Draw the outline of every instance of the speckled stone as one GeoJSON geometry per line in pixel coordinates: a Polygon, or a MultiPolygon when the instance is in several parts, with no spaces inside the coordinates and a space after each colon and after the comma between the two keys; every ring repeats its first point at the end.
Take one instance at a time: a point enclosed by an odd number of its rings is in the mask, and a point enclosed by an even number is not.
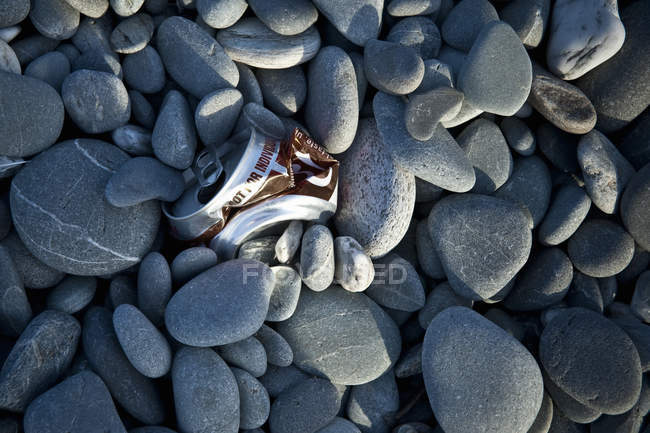
{"type": "Polygon", "coordinates": [[[369,83],[380,91],[395,95],[403,95],[411,93],[421,84],[424,74],[424,62],[415,49],[393,42],[371,39],[366,44],[364,51],[364,71],[369,83]]]}
{"type": "Polygon", "coordinates": [[[301,291],[302,281],[299,274],[292,268],[288,266],[275,266],[271,268],[275,276],[275,282],[269,304],[269,309],[265,320],[273,322],[282,321],[288,319],[293,313],[297,305],[299,296],[301,291]]]}
{"type": "Polygon", "coordinates": [[[536,48],[542,41],[549,19],[551,4],[551,0],[513,0],[506,4],[499,14],[501,19],[511,25],[522,41],[527,48],[536,48]]]}
{"type": "Polygon", "coordinates": [[[316,22],[319,13],[310,0],[277,0],[270,2],[263,0],[248,0],[249,5],[259,19],[268,27],[275,32],[284,35],[295,35],[303,32],[316,22]]]}
{"type": "Polygon", "coordinates": [[[111,33],[110,40],[112,46],[115,52],[122,54],[133,54],[145,48],[152,38],[154,30],[154,22],[150,15],[143,13],[139,13],[120,22],[111,33]]]}
{"type": "Polygon", "coordinates": [[[335,269],[335,282],[340,285],[345,289],[352,292],[360,292],[365,290],[372,284],[375,274],[375,270],[372,260],[367,256],[358,242],[349,236],[339,236],[334,239],[335,269]]]}
{"type": "Polygon", "coordinates": [[[300,275],[304,284],[311,289],[315,291],[321,291],[327,289],[333,282],[335,270],[334,251],[334,243],[332,234],[328,228],[322,225],[316,224],[306,230],[302,238],[300,262],[300,275]]]}
{"type": "Polygon", "coordinates": [[[111,7],[116,14],[123,17],[127,17],[132,15],[136,13],[143,5],[145,0],[110,0],[111,7]]]}
{"type": "Polygon", "coordinates": [[[64,0],[32,0],[29,16],[32,23],[39,33],[46,37],[58,40],[62,40],[67,39],[74,35],[79,26],[80,20],[80,13],[64,0]]]}
{"type": "Polygon", "coordinates": [[[255,429],[263,425],[267,421],[270,411],[270,399],[268,393],[262,384],[250,374],[243,370],[236,368],[232,368],[232,372],[237,382],[239,392],[240,404],[240,421],[239,425],[240,429],[245,430],[255,429]]]}
{"type": "Polygon", "coordinates": [[[245,339],[232,343],[219,346],[216,350],[219,354],[229,365],[243,369],[255,377],[260,377],[265,373],[267,366],[267,355],[264,347],[257,338],[251,336],[245,339]]]}
{"type": "Polygon", "coordinates": [[[348,419],[353,422],[364,432],[384,432],[388,433],[394,422],[393,419],[400,406],[399,394],[393,370],[390,370],[373,381],[368,383],[352,387],[349,398],[347,403],[346,412],[348,419]]]}
{"type": "Polygon", "coordinates": [[[386,37],[386,40],[410,47],[416,50],[417,54],[424,60],[431,59],[437,57],[442,43],[440,32],[435,24],[431,19],[424,17],[408,17],[397,22],[391,29],[386,37]]]}
{"type": "Polygon", "coordinates": [[[88,277],[69,275],[48,294],[46,303],[48,309],[60,311],[65,313],[72,314],[79,312],[91,302],[95,295],[98,280],[94,277],[88,277]]]}
{"type": "Polygon", "coordinates": [[[18,338],[32,318],[32,309],[26,294],[21,277],[16,268],[7,247],[0,246],[0,300],[0,334],[14,338],[18,338]]]}
{"type": "Polygon", "coordinates": [[[114,130],[111,134],[113,142],[124,151],[132,155],[139,156],[146,156],[154,154],[151,144],[151,135],[150,131],[137,125],[128,124],[114,130]]]}
{"type": "Polygon", "coordinates": [[[22,71],[20,63],[15,53],[11,47],[4,41],[0,39],[0,71],[12,73],[21,75],[22,71]]]}
{"type": "Polygon", "coordinates": [[[175,257],[171,264],[171,272],[174,283],[179,284],[184,284],[204,271],[216,265],[218,261],[218,257],[212,249],[205,247],[193,247],[184,250],[175,257]]]}
{"type": "Polygon", "coordinates": [[[313,3],[327,19],[343,36],[356,45],[365,46],[368,40],[377,37],[381,28],[382,20],[383,0],[346,0],[342,1],[320,0],[314,0],[313,3]]]}
{"type": "Polygon", "coordinates": [[[156,157],[164,163],[176,169],[183,170],[191,166],[197,147],[197,141],[192,114],[186,98],[179,92],[175,90],[170,90],[165,97],[154,127],[152,135],[152,146],[156,157]]]}
{"type": "Polygon", "coordinates": [[[275,246],[275,254],[279,262],[286,264],[292,260],[300,246],[303,230],[303,226],[302,221],[296,220],[293,221],[286,227],[275,246]]]}
{"type": "Polygon", "coordinates": [[[28,15],[30,10],[30,0],[6,0],[0,7],[0,28],[9,27],[19,23],[25,19],[28,15]]]}
{"type": "Polygon", "coordinates": [[[207,25],[216,29],[226,28],[232,26],[240,19],[247,9],[248,5],[245,0],[195,0],[195,4],[198,14],[207,25]]]}
{"type": "Polygon", "coordinates": [[[397,17],[407,16],[424,15],[435,14],[439,11],[441,4],[441,0],[390,0],[385,8],[390,15],[397,17]]]}
{"type": "Polygon", "coordinates": [[[281,367],[286,367],[292,364],[293,360],[293,352],[287,341],[278,333],[267,325],[263,325],[254,336],[264,347],[266,354],[266,358],[269,364],[281,367]]]}
{"type": "Polygon", "coordinates": [[[83,52],[81,55],[71,62],[71,67],[72,71],[90,70],[94,71],[105,72],[114,75],[121,80],[123,79],[123,70],[118,56],[111,51],[95,50],[83,52]]]}

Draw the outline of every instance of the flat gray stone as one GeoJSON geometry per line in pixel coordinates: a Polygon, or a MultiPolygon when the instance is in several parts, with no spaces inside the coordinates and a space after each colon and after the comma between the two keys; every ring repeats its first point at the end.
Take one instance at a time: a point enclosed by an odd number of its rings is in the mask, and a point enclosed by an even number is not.
{"type": "Polygon", "coordinates": [[[375,261],[375,276],[373,281],[369,288],[364,293],[381,306],[401,311],[415,312],[424,306],[426,297],[424,287],[416,270],[409,262],[398,255],[394,253],[390,253],[384,257],[375,261]]]}
{"type": "Polygon", "coordinates": [[[174,168],[181,170],[187,169],[192,163],[197,147],[197,138],[191,111],[186,98],[179,92],[175,90],[170,90],[165,97],[154,127],[152,135],[152,147],[157,158],[164,163],[174,168]]]}
{"type": "Polygon", "coordinates": [[[270,411],[270,399],[268,393],[262,384],[254,377],[249,373],[238,368],[232,368],[232,372],[237,383],[240,401],[240,420],[239,425],[240,429],[250,430],[255,429],[261,426],[267,421],[270,411]]]}
{"type": "Polygon", "coordinates": [[[267,355],[264,347],[256,337],[251,336],[245,339],[232,343],[222,345],[217,348],[217,352],[229,365],[243,369],[255,377],[260,377],[265,373],[267,366],[267,355]]]}
{"type": "Polygon", "coordinates": [[[216,29],[220,29],[229,27],[233,25],[240,19],[247,9],[248,5],[245,0],[197,0],[194,2],[197,11],[202,20],[209,26],[216,29]]]}
{"type": "Polygon", "coordinates": [[[0,5],[0,28],[9,27],[19,23],[25,19],[28,15],[30,10],[30,1],[26,0],[8,0],[0,5]]]}
{"type": "Polygon", "coordinates": [[[248,3],[255,14],[265,25],[278,34],[291,36],[302,33],[315,23],[318,18],[318,11],[310,0],[278,0],[271,2],[264,0],[249,0],[248,3]]]}
{"type": "Polygon", "coordinates": [[[374,280],[375,270],[373,263],[369,256],[365,254],[362,246],[350,236],[339,236],[334,239],[335,271],[335,282],[346,290],[353,292],[361,292],[367,289],[374,280]]]}
{"type": "Polygon", "coordinates": [[[273,322],[287,320],[293,313],[297,305],[299,296],[301,291],[302,281],[299,274],[292,268],[288,266],[275,266],[271,268],[275,276],[275,282],[272,293],[270,298],[269,309],[265,320],[273,322]]]}
{"type": "Polygon", "coordinates": [[[267,325],[263,325],[254,336],[264,347],[266,354],[266,358],[269,364],[281,367],[287,367],[293,363],[293,352],[289,344],[282,336],[267,325]]]}
{"type": "Polygon", "coordinates": [[[160,92],[164,87],[166,81],[165,70],[162,61],[157,51],[152,46],[147,46],[140,50],[132,54],[126,55],[122,63],[123,68],[124,80],[131,89],[147,94],[160,92]]]}
{"type": "Polygon", "coordinates": [[[424,62],[415,49],[398,43],[371,39],[366,44],[364,51],[364,71],[369,83],[380,91],[395,95],[403,95],[411,93],[421,84],[424,74],[424,62]]]}
{"type": "Polygon", "coordinates": [[[535,152],[536,146],[536,142],[535,137],[529,127],[520,118],[514,117],[504,117],[499,125],[511,149],[523,156],[530,156],[535,152]]]}
{"type": "Polygon", "coordinates": [[[16,268],[7,247],[0,246],[0,300],[0,333],[6,336],[13,338],[18,338],[32,318],[32,309],[26,294],[21,277],[16,268]]]}
{"type": "Polygon", "coordinates": [[[499,15],[502,20],[511,25],[522,41],[527,48],[536,48],[541,42],[550,19],[551,0],[536,0],[532,1],[526,0],[513,0],[506,4],[504,8],[500,11],[499,15]]]}
{"type": "Polygon", "coordinates": [[[581,224],[586,217],[591,206],[591,200],[584,189],[573,183],[564,186],[558,190],[555,194],[548,210],[539,228],[538,236],[540,241],[546,245],[558,245],[571,237],[581,224]]]}
{"type": "Polygon", "coordinates": [[[434,287],[432,291],[427,296],[425,305],[423,307],[418,313],[418,323],[423,329],[427,329],[432,320],[440,313],[450,307],[461,306],[469,308],[472,308],[474,302],[470,299],[462,297],[456,294],[448,282],[442,282],[434,287]]]}
{"type": "Polygon", "coordinates": [[[61,40],[67,39],[74,35],[79,26],[80,20],[80,13],[64,0],[32,0],[31,9],[29,15],[31,21],[34,26],[42,35],[52,39],[61,40]]]}
{"type": "Polygon", "coordinates": [[[400,406],[399,394],[393,370],[390,370],[372,382],[352,387],[349,398],[347,403],[346,412],[348,419],[356,424],[362,432],[384,432],[388,433],[394,423],[393,419],[400,406]]]}
{"type": "Polygon", "coordinates": [[[193,247],[184,250],[175,257],[171,264],[171,272],[174,283],[181,285],[185,283],[201,273],[217,264],[218,258],[214,250],[206,247],[193,247]]]}
{"type": "Polygon", "coordinates": [[[376,38],[379,34],[382,22],[383,0],[316,0],[312,2],[334,27],[348,40],[358,46],[365,46],[368,40],[376,38]]]}
{"type": "Polygon", "coordinates": [[[77,10],[82,14],[92,18],[99,18],[107,12],[109,5],[109,0],[65,0],[68,4],[77,10]]]}
{"type": "Polygon", "coordinates": [[[127,124],[112,131],[111,135],[113,143],[129,154],[136,156],[148,156],[153,154],[150,131],[137,125],[127,124]]]}
{"type": "Polygon", "coordinates": [[[7,249],[25,287],[32,289],[42,289],[52,287],[61,281],[64,277],[65,273],[51,267],[42,262],[32,255],[15,232],[11,231],[2,241],[0,245],[7,249]]]}
{"type": "Polygon", "coordinates": [[[224,88],[207,94],[197,105],[194,117],[197,131],[202,142],[211,146],[219,146],[229,137],[236,123],[244,103],[244,98],[241,92],[235,89],[229,88],[224,88]]]}
{"type": "Polygon", "coordinates": [[[34,77],[46,82],[60,93],[63,82],[71,70],[70,62],[66,56],[58,51],[54,51],[43,55],[31,62],[27,67],[23,73],[27,76],[34,77]]]}
{"type": "Polygon", "coordinates": [[[415,93],[410,95],[406,106],[405,113],[406,128],[411,136],[416,139],[422,141],[428,140],[434,135],[438,122],[452,120],[458,115],[461,109],[464,96],[462,93],[450,87],[439,87],[428,91],[415,93]]]}
{"type": "Polygon", "coordinates": [[[300,246],[303,232],[303,221],[295,220],[290,222],[281,235],[275,247],[275,253],[277,260],[281,263],[287,264],[292,260],[300,246]]]}
{"type": "Polygon", "coordinates": [[[97,279],[94,277],[69,275],[64,280],[48,293],[46,304],[48,309],[59,311],[70,314],[77,313],[86,307],[94,298],[97,286],[97,279]]]}
{"type": "Polygon", "coordinates": [[[442,42],[440,32],[435,24],[431,19],[424,17],[409,17],[401,20],[392,27],[385,40],[413,48],[423,60],[436,58],[439,52],[442,42]]]}
{"type": "Polygon", "coordinates": [[[265,135],[272,138],[281,139],[285,138],[286,130],[284,124],[279,117],[272,112],[261,105],[253,102],[246,104],[243,108],[241,117],[249,126],[253,127],[265,135]]]}
{"type": "Polygon", "coordinates": [[[488,0],[464,0],[455,5],[446,17],[442,25],[442,36],[445,42],[454,48],[467,52],[471,49],[474,43],[485,26],[489,23],[500,20],[496,10],[488,0]]]}
{"type": "Polygon", "coordinates": [[[256,75],[263,97],[265,103],[272,111],[281,116],[293,116],[302,106],[305,101],[307,94],[307,83],[305,75],[299,66],[295,66],[287,69],[261,69],[257,70],[256,75]]]}
{"type": "Polygon", "coordinates": [[[334,249],[334,242],[332,234],[328,228],[322,225],[316,224],[306,230],[302,238],[300,261],[300,275],[304,284],[312,290],[317,291],[321,291],[327,289],[333,282],[335,270],[334,249]]]}
{"type": "Polygon", "coordinates": [[[145,48],[152,38],[154,30],[154,22],[150,15],[142,12],[125,19],[118,24],[112,32],[110,38],[111,45],[115,52],[122,54],[133,54],[145,48]]]}
{"type": "Polygon", "coordinates": [[[649,187],[650,183],[649,177],[650,171],[650,164],[646,164],[630,180],[621,201],[621,217],[626,229],[629,233],[640,246],[647,251],[650,251],[650,211],[647,204],[650,199],[649,187]]]}

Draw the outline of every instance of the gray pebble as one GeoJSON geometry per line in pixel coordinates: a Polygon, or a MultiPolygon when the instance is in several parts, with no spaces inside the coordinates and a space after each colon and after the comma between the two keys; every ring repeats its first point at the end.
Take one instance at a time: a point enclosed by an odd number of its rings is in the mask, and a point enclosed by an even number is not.
{"type": "Polygon", "coordinates": [[[238,433],[240,418],[240,401],[237,381],[234,375],[225,362],[210,348],[184,347],[175,354],[172,371],[172,381],[176,414],[179,430],[183,432],[198,432],[217,431],[225,433],[238,433]]]}
{"type": "Polygon", "coordinates": [[[128,433],[176,433],[175,431],[165,427],[155,426],[144,426],[146,427],[141,427],[130,430],[129,431],[128,433]]]}
{"type": "Polygon", "coordinates": [[[294,220],[286,227],[275,246],[275,255],[278,261],[285,264],[290,263],[300,246],[303,232],[303,225],[302,221],[294,220]]]}
{"type": "Polygon", "coordinates": [[[275,260],[275,246],[278,240],[277,236],[270,235],[246,241],[240,246],[237,257],[241,259],[249,259],[256,260],[269,265],[274,264],[275,260]]]}
{"type": "Polygon", "coordinates": [[[0,246],[0,333],[9,337],[16,338],[21,334],[32,318],[32,310],[24,288],[22,280],[14,264],[10,254],[6,247],[0,246]]]}
{"type": "Polygon", "coordinates": [[[285,127],[281,120],[271,111],[256,103],[248,103],[243,107],[242,116],[249,125],[255,128],[263,134],[270,138],[283,139],[285,135],[285,127]]]}
{"type": "Polygon", "coordinates": [[[21,22],[28,16],[30,9],[30,0],[8,0],[3,2],[0,8],[0,28],[12,26],[21,22]]]}
{"type": "Polygon", "coordinates": [[[84,316],[82,341],[83,339],[83,350],[93,371],[99,375],[109,389],[113,398],[132,416],[143,423],[153,425],[162,423],[165,418],[165,410],[155,383],[152,379],[146,377],[136,370],[125,355],[122,349],[114,328],[111,312],[105,308],[93,307],[84,316]]]}
{"type": "Polygon", "coordinates": [[[409,17],[401,20],[393,26],[386,37],[387,41],[401,44],[401,45],[413,48],[416,52],[423,60],[430,59],[437,57],[442,43],[440,33],[437,27],[433,21],[424,17],[409,17]]]}
{"type": "Polygon", "coordinates": [[[514,151],[523,156],[530,156],[535,152],[536,146],[535,137],[530,129],[523,121],[515,117],[504,117],[500,123],[500,127],[510,147],[514,151]]]}
{"type": "Polygon", "coordinates": [[[166,95],[155,124],[152,135],[152,145],[156,157],[164,163],[174,168],[181,170],[188,168],[192,163],[197,147],[197,139],[191,112],[187,101],[181,93],[175,90],[171,90],[166,95]]]}
{"type": "Polygon", "coordinates": [[[423,329],[427,329],[432,320],[441,312],[450,307],[457,306],[472,308],[473,304],[472,300],[462,297],[456,294],[448,282],[442,282],[433,288],[433,290],[428,294],[425,304],[418,314],[418,322],[423,329]]]}
{"type": "Polygon", "coordinates": [[[315,291],[321,291],[327,289],[333,282],[335,270],[334,247],[334,242],[333,237],[330,231],[327,227],[316,224],[307,229],[303,235],[301,247],[300,266],[300,275],[304,284],[311,289],[315,291]]]}
{"type": "Polygon", "coordinates": [[[400,360],[395,364],[395,376],[398,378],[405,378],[414,376],[422,373],[422,366],[421,362],[422,354],[422,344],[420,343],[411,348],[401,356],[400,360]]]}
{"type": "Polygon", "coordinates": [[[650,323],[650,271],[643,272],[636,282],[635,287],[630,306],[634,314],[641,320],[647,323],[650,323]]]}
{"type": "Polygon", "coordinates": [[[591,201],[584,189],[572,183],[564,186],[556,192],[550,207],[539,228],[539,238],[542,243],[546,245],[558,245],[571,237],[581,224],[585,218],[591,206],[591,201]]]}
{"type": "Polygon", "coordinates": [[[88,16],[82,19],[78,30],[72,38],[72,43],[81,53],[93,50],[110,52],[112,49],[110,45],[110,35],[113,28],[112,20],[110,15],[106,14],[97,19],[92,18],[88,16]]]}
{"type": "Polygon", "coordinates": [[[435,14],[439,11],[441,4],[441,0],[391,0],[386,7],[387,12],[391,15],[396,17],[435,14]]]}
{"type": "Polygon", "coordinates": [[[108,298],[110,302],[110,308],[114,309],[123,304],[137,305],[137,294],[136,285],[129,276],[119,275],[110,282],[108,298]]]}
{"type": "Polygon", "coordinates": [[[316,22],[319,13],[310,0],[277,0],[270,2],[266,0],[248,0],[249,5],[259,19],[268,27],[275,32],[282,35],[295,35],[303,32],[316,22]]]}
{"type": "Polygon", "coordinates": [[[209,26],[216,29],[220,29],[229,27],[233,25],[240,19],[247,9],[248,5],[245,0],[196,0],[196,8],[198,13],[204,22],[209,26]]]}
{"type": "Polygon", "coordinates": [[[424,63],[415,49],[392,42],[382,41],[374,39],[367,42],[364,51],[364,71],[369,83],[380,91],[395,95],[403,95],[413,92],[421,84],[424,74],[424,63]]]}
{"type": "Polygon", "coordinates": [[[351,237],[347,236],[339,236],[334,239],[335,271],[335,282],[350,292],[360,292],[366,290],[373,281],[375,275],[375,271],[372,260],[365,253],[361,245],[351,237]]]}
{"type": "Polygon", "coordinates": [[[617,147],[627,160],[631,162],[636,169],[640,169],[650,161],[650,112],[640,115],[636,123],[624,137],[622,141],[618,143],[617,147]]]}
{"type": "Polygon", "coordinates": [[[40,35],[33,35],[13,42],[11,46],[15,53],[21,65],[24,66],[33,60],[46,53],[55,50],[60,43],[60,40],[53,39],[40,35]]]}
{"type": "Polygon", "coordinates": [[[152,155],[153,151],[151,143],[151,131],[136,125],[127,124],[112,131],[111,137],[114,143],[123,150],[135,156],[145,156],[152,155]]]}
{"type": "Polygon", "coordinates": [[[126,56],[123,61],[123,67],[124,79],[130,88],[146,94],[159,92],[163,89],[166,80],[164,67],[161,59],[157,51],[149,45],[137,52],[126,56]]]}
{"type": "MultiPolygon", "coordinates": [[[[268,107],[280,116],[292,116],[302,107],[307,95],[307,84],[305,76],[301,68],[297,66],[286,69],[273,70],[271,69],[261,69],[257,71],[256,76],[263,95],[264,101],[268,107]]],[[[335,71],[329,71],[332,75],[335,71]]]]}
{"type": "Polygon", "coordinates": [[[645,250],[650,250],[650,210],[647,205],[650,199],[650,164],[647,164],[636,173],[629,182],[622,199],[621,204],[621,217],[626,229],[638,244],[645,250]]]}
{"type": "Polygon", "coordinates": [[[14,25],[16,26],[4,27],[0,28],[0,39],[7,43],[11,42],[22,32],[22,28],[18,25],[14,25]]]}
{"type": "Polygon", "coordinates": [[[425,219],[418,222],[416,230],[416,238],[417,260],[424,273],[428,276],[435,279],[444,279],[446,276],[443,268],[428,230],[427,220],[425,219]]]}
{"type": "MultiPolygon", "coordinates": [[[[616,279],[620,282],[625,283],[635,280],[641,273],[647,269],[650,264],[650,252],[646,251],[639,245],[635,243],[634,255],[630,264],[613,279],[614,295],[615,297],[616,283],[616,279]]],[[[612,277],[608,278],[601,281],[611,281],[612,277]]]]}
{"type": "Polygon", "coordinates": [[[47,297],[47,309],[55,310],[70,314],[76,313],[82,310],[91,302],[94,297],[97,286],[97,281],[95,277],[89,277],[69,275],[49,293],[47,297]]]}
{"type": "Polygon", "coordinates": [[[27,66],[24,73],[25,75],[40,79],[46,82],[60,93],[64,79],[70,74],[70,62],[65,55],[57,51],[45,54],[34,60],[27,66]]]}
{"type": "Polygon", "coordinates": [[[106,13],[109,6],[109,0],[65,0],[67,3],[84,15],[93,18],[99,18],[106,13]]]}
{"type": "Polygon", "coordinates": [[[83,53],[73,61],[71,63],[71,67],[72,71],[88,70],[104,72],[115,75],[118,79],[122,80],[123,74],[121,63],[117,55],[111,51],[95,50],[91,50],[83,53]]]}
{"type": "Polygon", "coordinates": [[[165,308],[171,296],[172,288],[172,280],[170,268],[164,256],[157,252],[150,252],[145,256],[140,265],[138,272],[137,290],[138,306],[142,312],[155,326],[159,326],[163,323],[165,308]]]}
{"type": "Polygon", "coordinates": [[[64,0],[32,0],[29,16],[32,23],[39,33],[46,37],[58,40],[63,40],[72,37],[78,29],[80,21],[80,13],[64,0]]]}
{"type": "Polygon", "coordinates": [[[77,349],[77,345],[81,331],[81,327],[75,318],[65,313],[54,311],[46,310],[31,320],[18,339],[11,350],[0,371],[0,408],[14,412],[23,412],[27,407],[30,401],[53,385],[61,375],[70,365],[77,349]]]}
{"type": "Polygon", "coordinates": [[[293,364],[287,367],[281,367],[270,365],[268,366],[267,371],[259,380],[268,392],[271,397],[275,398],[287,389],[291,389],[297,384],[310,377],[312,377],[296,367],[293,364]]]}
{"type": "MultiPolygon", "coordinates": [[[[484,113],[484,111],[473,106],[465,99],[464,99],[459,112],[457,116],[450,120],[441,122],[445,128],[452,128],[463,124],[470,120],[471,120],[484,113]]],[[[486,119],[489,120],[494,121],[494,119],[486,119]]]]}
{"type": "Polygon", "coordinates": [[[616,277],[606,277],[608,278],[597,279],[604,307],[607,308],[614,302],[616,297],[618,293],[618,282],[616,277]]]}
{"type": "Polygon", "coordinates": [[[153,19],[147,13],[139,13],[120,22],[111,33],[110,39],[111,45],[115,52],[122,54],[133,54],[145,48],[152,38],[154,30],[154,26],[153,19]]]}
{"type": "Polygon", "coordinates": [[[380,377],[368,383],[352,387],[349,399],[347,403],[346,413],[349,419],[356,424],[363,433],[389,433],[390,429],[394,422],[394,417],[399,408],[400,404],[398,389],[393,370],[390,370],[380,377]]]}
{"type": "Polygon", "coordinates": [[[449,196],[439,201],[434,207],[428,219],[429,231],[452,288],[460,295],[475,300],[488,299],[502,290],[527,261],[532,242],[532,237],[528,218],[520,206],[502,199],[476,194],[466,194],[462,196],[449,196]]]}
{"type": "Polygon", "coordinates": [[[565,300],[567,305],[571,307],[580,307],[592,310],[603,315],[604,308],[604,304],[598,281],[597,279],[588,276],[576,271],[573,275],[571,286],[565,300]]]}
{"type": "Polygon", "coordinates": [[[353,423],[344,418],[336,417],[333,421],[326,426],[321,429],[316,432],[318,433],[361,433],[358,427],[353,423]]]}
{"type": "Polygon", "coordinates": [[[296,308],[301,291],[302,281],[299,274],[293,268],[286,266],[275,266],[271,268],[275,276],[275,282],[272,293],[270,298],[269,309],[265,320],[273,322],[286,320],[293,314],[296,308]]]}
{"type": "Polygon", "coordinates": [[[169,302],[165,311],[165,322],[168,330],[173,337],[183,344],[204,347],[227,344],[242,340],[254,334],[262,325],[266,316],[275,278],[270,268],[256,261],[244,259],[237,259],[228,261],[209,269],[193,279],[176,292],[169,302]]]}
{"type": "Polygon", "coordinates": [[[235,63],[239,72],[239,81],[237,88],[241,93],[243,95],[244,103],[255,102],[261,105],[263,104],[263,96],[259,84],[255,75],[249,67],[241,63],[235,63]]]}
{"type": "Polygon", "coordinates": [[[218,347],[217,351],[222,358],[230,365],[241,368],[245,370],[255,377],[260,377],[265,373],[267,366],[267,357],[265,349],[258,339],[252,336],[242,340],[224,345],[218,347]]]}
{"type": "Polygon", "coordinates": [[[487,24],[499,20],[497,12],[490,2],[486,0],[463,0],[457,4],[449,13],[446,17],[441,28],[443,38],[446,43],[454,48],[467,52],[471,49],[475,41],[480,33],[487,24]]]}
{"type": "Polygon", "coordinates": [[[185,189],[185,183],[181,173],[163,164],[155,158],[144,156],[130,159],[113,174],[106,185],[106,199],[111,205],[122,208],[137,205],[150,200],[159,200],[169,202],[177,200],[185,189]]]}
{"type": "Polygon", "coordinates": [[[0,128],[3,132],[3,139],[0,145],[0,154],[15,157],[25,157],[39,153],[54,144],[61,133],[64,117],[64,108],[61,98],[53,88],[41,80],[12,73],[0,71],[0,104],[3,108],[3,115],[0,119],[0,128]]]}
{"type": "MultiPolygon", "coordinates": [[[[545,390],[543,398],[542,404],[533,424],[529,429],[527,433],[549,433],[550,426],[553,418],[554,412],[554,408],[553,401],[547,392],[545,390]]],[[[570,433],[565,431],[566,432],[555,432],[558,433],[570,433]]]]}
{"type": "Polygon", "coordinates": [[[164,63],[165,68],[172,78],[182,87],[197,98],[201,98],[216,89],[238,85],[239,74],[235,65],[222,48],[216,41],[196,24],[182,17],[175,16],[166,19],[158,28],[156,42],[159,53],[164,63]]]}
{"type": "Polygon", "coordinates": [[[417,272],[411,264],[401,257],[394,253],[391,253],[380,259],[375,260],[375,274],[373,282],[365,292],[368,296],[380,305],[397,310],[413,312],[418,310],[424,306],[426,297],[423,285],[417,272]]]}
{"type": "MultiPolygon", "coordinates": [[[[618,326],[625,331],[633,342],[639,354],[642,369],[644,373],[650,371],[650,327],[638,320],[630,310],[630,316],[614,318],[610,310],[610,316],[617,326],[618,326]]],[[[626,306],[628,304],[620,304],[626,306]]]]}
{"type": "Polygon", "coordinates": [[[508,3],[500,12],[500,16],[502,20],[511,25],[522,41],[527,48],[536,48],[542,41],[546,27],[549,21],[549,16],[551,3],[550,0],[536,0],[532,1],[526,0],[515,0],[508,3]]]}
{"type": "Polygon", "coordinates": [[[380,0],[313,0],[314,4],[333,26],[348,40],[358,46],[365,46],[369,39],[377,38],[381,27],[382,19],[383,2],[380,0]]]}
{"type": "Polygon", "coordinates": [[[240,421],[239,425],[240,429],[245,430],[255,429],[263,425],[267,421],[270,411],[270,401],[269,394],[261,383],[254,377],[246,371],[236,368],[232,368],[232,372],[237,382],[239,392],[240,404],[240,421]]]}
{"type": "Polygon", "coordinates": [[[450,87],[440,87],[424,92],[417,92],[409,96],[405,111],[406,128],[411,136],[416,139],[422,141],[428,140],[434,135],[438,123],[442,121],[448,121],[454,119],[459,113],[461,109],[464,96],[462,93],[450,87]]]}
{"type": "Polygon", "coordinates": [[[277,325],[278,332],[287,340],[294,353],[294,363],[304,371],[326,377],[338,384],[351,385],[363,384],[375,379],[392,367],[399,357],[401,342],[399,331],[392,319],[376,304],[364,294],[347,292],[342,288],[334,286],[325,291],[318,293],[307,290],[302,293],[296,311],[291,318],[277,325]]]}
{"type": "Polygon", "coordinates": [[[116,14],[123,17],[127,17],[132,15],[136,13],[143,5],[145,0],[110,0],[111,7],[116,14]]]}
{"type": "Polygon", "coordinates": [[[454,84],[453,86],[454,88],[459,74],[461,70],[467,59],[468,53],[454,48],[444,43],[438,55],[438,60],[450,67],[452,74],[452,80],[454,84]]]}
{"type": "Polygon", "coordinates": [[[236,89],[228,88],[224,88],[213,92],[206,95],[197,106],[194,117],[197,131],[202,142],[209,146],[218,146],[224,143],[230,135],[236,123],[244,104],[244,98],[241,92],[236,89]]]}
{"type": "Polygon", "coordinates": [[[452,71],[450,66],[436,59],[430,59],[428,60],[424,60],[425,71],[423,80],[415,91],[417,93],[425,92],[440,87],[453,87],[452,78],[452,71]]]}
{"type": "Polygon", "coordinates": [[[484,317],[500,327],[517,340],[522,341],[525,335],[525,331],[523,325],[521,324],[505,311],[497,308],[490,308],[484,315],[484,317]]]}
{"type": "Polygon", "coordinates": [[[146,128],[151,129],[154,127],[156,118],[155,114],[151,105],[141,93],[135,90],[129,90],[128,94],[132,105],[132,114],[135,121],[136,121],[146,128]]]}
{"type": "Polygon", "coordinates": [[[266,354],[266,358],[269,364],[281,367],[287,367],[293,363],[293,352],[287,341],[282,336],[267,325],[262,325],[262,326],[255,335],[255,337],[264,347],[266,354]]]}
{"type": "Polygon", "coordinates": [[[17,271],[25,287],[32,289],[42,289],[52,287],[61,281],[66,274],[47,265],[32,255],[15,232],[12,231],[3,239],[0,245],[6,248],[10,254],[17,271]]]}
{"type": "Polygon", "coordinates": [[[4,41],[0,39],[0,71],[12,73],[20,75],[22,71],[20,63],[15,53],[11,47],[4,41]]]}
{"type": "Polygon", "coordinates": [[[175,257],[171,264],[171,272],[174,283],[180,285],[184,284],[204,271],[216,265],[218,261],[218,257],[212,249],[205,247],[193,247],[184,250],[175,257]]]}
{"type": "Polygon", "coordinates": [[[358,99],[358,107],[360,112],[364,102],[368,85],[367,79],[365,75],[363,55],[354,51],[347,53],[351,60],[355,71],[357,87],[358,99]]]}

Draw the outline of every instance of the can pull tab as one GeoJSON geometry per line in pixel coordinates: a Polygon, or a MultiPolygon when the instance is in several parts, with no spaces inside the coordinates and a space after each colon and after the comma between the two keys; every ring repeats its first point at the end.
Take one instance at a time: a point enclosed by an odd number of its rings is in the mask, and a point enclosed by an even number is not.
{"type": "Polygon", "coordinates": [[[223,167],[220,160],[212,149],[206,149],[199,153],[192,167],[192,170],[196,178],[199,185],[203,188],[205,188],[215,184],[223,171],[223,167]]]}

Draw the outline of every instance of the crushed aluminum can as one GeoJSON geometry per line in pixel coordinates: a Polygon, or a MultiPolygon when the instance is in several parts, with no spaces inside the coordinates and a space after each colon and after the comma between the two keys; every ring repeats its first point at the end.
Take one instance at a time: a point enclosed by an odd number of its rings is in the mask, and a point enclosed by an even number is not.
{"type": "Polygon", "coordinates": [[[209,242],[210,246],[222,258],[226,259],[234,257],[240,245],[247,240],[294,220],[324,222],[335,213],[337,205],[338,179],[338,162],[317,144],[304,132],[296,128],[288,141],[268,138],[252,127],[247,144],[234,142],[226,143],[226,155],[220,155],[218,150],[206,150],[198,155],[193,167],[186,175],[188,186],[182,196],[175,203],[163,205],[163,211],[170,224],[172,235],[181,240],[197,242],[209,242]]]}

